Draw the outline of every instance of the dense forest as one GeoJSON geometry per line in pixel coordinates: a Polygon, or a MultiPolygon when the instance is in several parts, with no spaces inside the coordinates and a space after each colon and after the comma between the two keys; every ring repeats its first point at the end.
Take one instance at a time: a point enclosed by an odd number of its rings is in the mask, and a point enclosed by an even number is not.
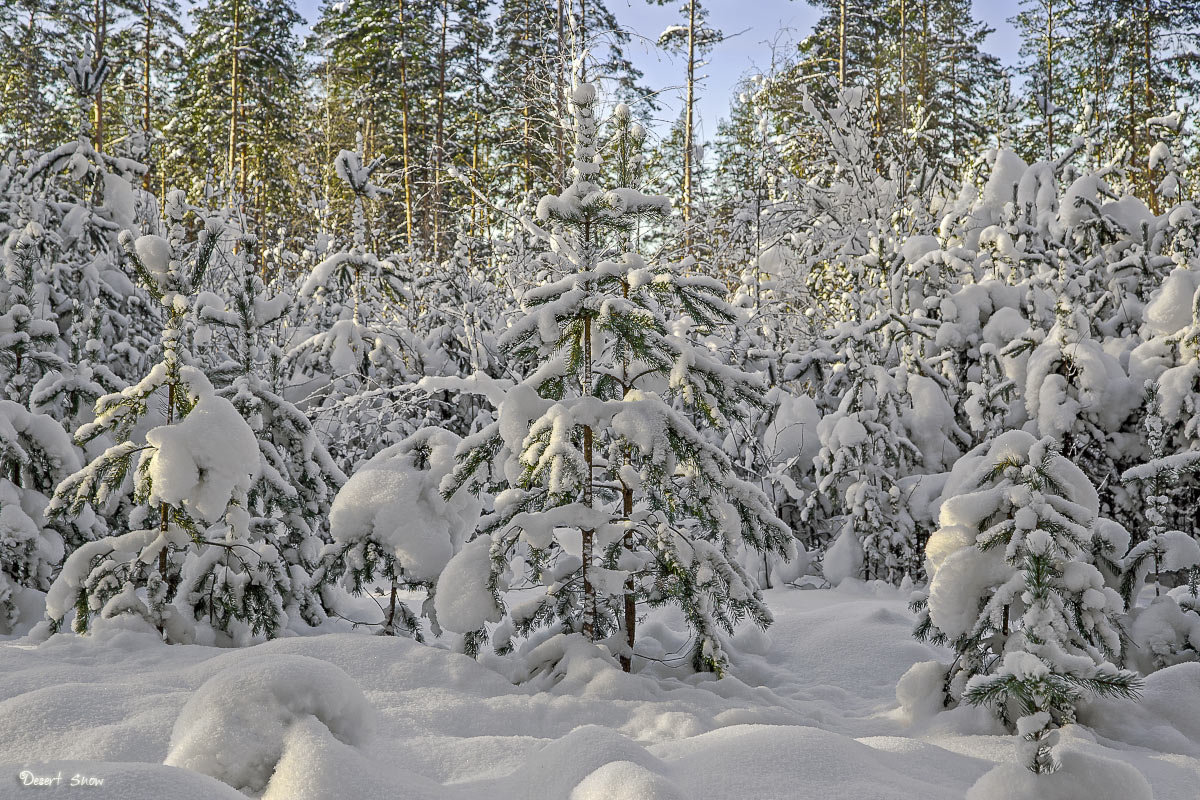
{"type": "MultiPolygon", "coordinates": [[[[381,194],[364,208],[378,249],[440,262],[459,240],[487,243],[502,236],[507,219],[452,175],[462,175],[492,203],[514,205],[567,183],[571,151],[569,96],[576,55],[587,52],[586,78],[602,86],[606,113],[624,101],[642,121],[659,113],[661,93],[682,87],[683,111],[673,125],[645,143],[644,183],[669,196],[694,235],[655,227],[654,247],[670,249],[689,237],[711,249],[717,228],[731,233],[749,203],[770,219],[787,203],[788,179],[810,180],[828,166],[826,129],[806,109],[805,98],[826,108],[846,89],[861,93],[854,113],[876,160],[901,161],[919,193],[981,176],[976,163],[988,148],[1009,147],[1027,162],[1068,157],[1075,169],[1119,168],[1123,183],[1154,210],[1178,191],[1157,192],[1165,166],[1148,158],[1158,141],[1171,144],[1184,190],[1192,162],[1190,129],[1173,130],[1168,120],[1195,98],[1197,9],[1189,2],[1040,0],[1015,7],[1013,21],[1022,36],[1021,63],[1009,70],[984,50],[987,27],[972,18],[969,0],[824,1],[816,28],[797,42],[763,46],[762,73],[747,76],[712,142],[694,141],[697,83],[724,33],[707,26],[704,3],[680,2],[679,24],[664,31],[658,45],[680,55],[680,76],[673,87],[648,87],[628,55],[631,37],[604,3],[587,0],[389,0],[326,3],[304,36],[301,18],[287,0],[198,2],[186,18],[178,0],[17,1],[0,10],[0,141],[26,169],[31,152],[45,152],[77,136],[82,112],[88,113],[88,139],[99,152],[145,165],[141,187],[158,198],[178,187],[194,202],[235,211],[239,228],[257,239],[264,273],[299,270],[303,256],[331,240],[350,239],[353,193],[336,177],[335,156],[361,136],[364,161],[379,160],[381,194]],[[84,55],[108,74],[82,104],[63,67],[84,55]]],[[[739,272],[744,254],[711,253],[716,270],[739,272]]]]}
{"type": "Polygon", "coordinates": [[[7,0],[0,9],[0,382],[0,632],[47,637],[133,614],[170,642],[238,647],[339,621],[481,657],[521,653],[531,672],[596,650],[628,673],[649,658],[660,608],[672,609],[688,632],[686,669],[729,674],[740,623],[772,624],[764,589],[883,581],[910,593],[916,636],[948,654],[918,675],[943,706],[984,705],[1023,742],[1019,759],[1036,774],[1058,769],[1053,745],[1086,696],[1131,698],[1154,671],[1200,658],[1200,219],[1194,201],[1200,166],[1193,106],[1200,95],[1200,3],[1192,0],[1026,0],[1012,11],[1023,44],[1015,67],[989,54],[969,0],[822,0],[813,30],[763,49],[762,69],[744,77],[711,141],[700,140],[696,101],[725,34],[708,24],[707,0],[675,0],[680,16],[656,41],[681,63],[677,87],[650,87],[629,56],[632,38],[603,0],[339,0],[325,3],[308,31],[290,0],[7,0]],[[664,91],[680,93],[682,113],[658,127],[664,91]]]}

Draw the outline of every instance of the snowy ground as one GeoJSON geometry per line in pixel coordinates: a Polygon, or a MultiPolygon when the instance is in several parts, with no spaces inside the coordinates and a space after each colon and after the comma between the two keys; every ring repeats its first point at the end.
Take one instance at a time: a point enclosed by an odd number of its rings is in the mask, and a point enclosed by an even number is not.
{"type": "MultiPolygon", "coordinates": [[[[767,635],[743,630],[733,679],[681,678],[661,663],[631,677],[592,659],[574,659],[559,682],[516,686],[497,671],[465,657],[403,639],[343,633],[281,639],[243,650],[164,645],[130,623],[106,626],[92,637],[58,636],[39,646],[9,638],[0,646],[0,797],[208,800],[245,796],[205,774],[163,763],[183,763],[211,774],[265,781],[265,798],[487,798],[491,800],[681,800],[693,798],[818,798],[962,800],[969,787],[996,763],[1012,759],[1012,742],[975,708],[927,716],[917,702],[904,710],[896,700],[896,683],[913,663],[944,655],[913,641],[903,596],[895,589],[856,585],[835,590],[774,589],[766,596],[778,619],[767,635]],[[60,785],[23,787],[22,780],[58,777],[60,785]],[[75,777],[101,786],[70,787],[75,777]]],[[[1183,664],[1152,675],[1141,703],[1095,703],[1081,716],[1088,725],[1065,729],[1062,748],[1127,762],[1147,777],[1158,800],[1194,799],[1200,780],[1200,664],[1183,664]]],[[[654,621],[646,628],[651,637],[670,642],[673,633],[654,621]]]]}

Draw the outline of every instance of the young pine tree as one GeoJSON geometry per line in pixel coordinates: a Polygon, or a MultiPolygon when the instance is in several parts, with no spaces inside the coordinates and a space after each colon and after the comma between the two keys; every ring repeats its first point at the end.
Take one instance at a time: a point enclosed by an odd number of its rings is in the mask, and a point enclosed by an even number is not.
{"type": "Polygon", "coordinates": [[[223,329],[231,345],[220,364],[209,370],[219,396],[228,399],[254,432],[258,444],[259,462],[256,479],[246,497],[252,527],[273,546],[289,576],[290,589],[281,599],[289,616],[297,615],[314,625],[326,618],[319,592],[324,572],[320,567],[320,552],[328,537],[329,514],[335,493],[347,480],[332,459],[308,417],[281,393],[283,352],[278,343],[278,326],[292,302],[287,293],[270,293],[243,256],[244,250],[229,255],[234,268],[224,299],[207,294],[207,302],[197,303],[196,322],[223,329]]]}
{"type": "Polygon", "coordinates": [[[65,361],[57,351],[61,343],[56,317],[49,308],[43,292],[39,292],[43,269],[42,244],[44,233],[38,223],[30,223],[22,230],[11,232],[3,253],[5,271],[0,276],[0,380],[4,384],[4,398],[28,405],[36,382],[47,373],[65,367],[65,361]]]}
{"type": "Polygon", "coordinates": [[[1005,724],[1015,727],[1022,737],[1021,757],[1035,773],[1053,770],[1054,728],[1074,721],[1075,705],[1087,694],[1134,696],[1140,683],[1135,675],[1112,666],[1122,647],[1119,619],[1124,604],[1092,562],[1093,538],[1104,533],[1097,523],[1099,501],[1094,487],[1078,467],[1055,451],[1052,438],[1038,440],[1024,431],[1010,431],[968,453],[955,465],[943,495],[940,523],[926,550],[930,584],[913,605],[920,613],[916,636],[953,647],[956,655],[946,674],[947,701],[988,705],[1005,724]]]}
{"type": "MultiPolygon", "coordinates": [[[[736,560],[741,547],[790,554],[793,540],[760,490],[737,477],[714,435],[763,401],[759,382],[722,362],[695,344],[694,335],[735,319],[720,282],[689,274],[695,263],[646,265],[632,235],[640,218],[664,214],[669,202],[626,185],[607,190],[598,185],[601,166],[596,89],[578,82],[572,92],[575,149],[571,183],[559,194],[544,197],[526,226],[552,247],[542,261],[549,280],[524,292],[523,314],[500,339],[500,347],[525,376],[514,385],[489,382],[499,418],[460,446],[458,466],[443,486],[448,496],[462,490],[495,492],[493,512],[483,519],[479,533],[449,564],[439,580],[436,604],[443,627],[467,634],[467,649],[477,648],[486,635],[485,622],[503,620],[493,639],[499,651],[512,647],[512,637],[546,625],[607,645],[631,669],[638,603],[679,606],[695,636],[691,658],[696,669],[723,672],[729,663],[719,635],[747,616],[762,627],[772,621],[757,585],[736,560]],[[541,588],[529,599],[506,605],[506,591],[529,586],[541,588]]],[[[615,113],[617,152],[627,152],[632,129],[627,108],[615,113]]]]}
{"type": "Polygon", "coordinates": [[[222,225],[209,220],[192,241],[185,223],[188,210],[181,192],[174,192],[166,204],[169,237],[123,235],[126,254],[143,285],[169,312],[161,339],[163,358],[135,385],[97,400],[95,420],[76,431],[80,445],[104,437],[116,443],[59,485],[47,510],[53,515],[75,516],[88,504],[100,506],[127,491],[126,477],[133,471],[133,502],[129,516],[129,532],[87,543],[70,555],[47,597],[47,616],[55,630],[74,607],[76,632],[86,631],[92,617],[134,613],[157,625],[170,641],[189,641],[196,635],[193,620],[206,619],[214,631],[241,641],[261,632],[273,636],[286,622],[284,599],[292,587],[275,547],[253,527],[247,499],[259,471],[259,450],[254,432],[229,400],[219,396],[206,375],[190,362],[185,333],[194,322],[194,296],[220,245],[222,225]],[[155,406],[165,408],[165,423],[139,435],[138,425],[155,406]]]}
{"type": "Polygon", "coordinates": [[[341,150],[335,160],[336,172],[354,194],[352,245],[329,255],[311,271],[299,290],[300,299],[308,301],[301,330],[306,335],[286,353],[297,383],[307,383],[310,390],[309,413],[313,413],[339,466],[348,473],[360,462],[414,430],[414,421],[397,412],[396,388],[413,380],[422,346],[413,331],[411,291],[396,259],[379,257],[372,249],[374,239],[368,223],[367,202],[388,193],[370,180],[382,162],[378,159],[364,161],[364,139],[360,131],[357,150],[341,150]]]}
{"type": "Polygon", "coordinates": [[[33,413],[14,401],[0,399],[0,631],[11,632],[14,624],[28,621],[20,618],[19,596],[23,590],[46,591],[68,547],[77,546],[91,536],[100,523],[90,509],[72,521],[48,519],[45,512],[49,496],[59,481],[79,468],[79,458],[67,434],[48,415],[33,413]]]}

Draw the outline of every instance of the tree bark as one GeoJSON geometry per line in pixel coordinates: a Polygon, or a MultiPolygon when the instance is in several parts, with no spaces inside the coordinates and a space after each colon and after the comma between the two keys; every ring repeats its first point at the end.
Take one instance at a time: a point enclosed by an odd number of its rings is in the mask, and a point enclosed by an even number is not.
{"type": "MultiPolygon", "coordinates": [[[[142,87],[143,99],[143,131],[146,138],[146,145],[148,149],[151,145],[152,138],[151,101],[152,39],[153,9],[153,0],[145,0],[144,13],[144,41],[142,87]]],[[[148,169],[143,178],[143,188],[148,191],[151,189],[151,170],[148,169]]]]}
{"type": "MultiPolygon", "coordinates": [[[[107,34],[108,11],[107,0],[94,0],[94,65],[98,65],[104,56],[107,34]]],[[[93,136],[94,148],[99,152],[103,152],[104,137],[104,102],[103,83],[97,86],[94,98],[94,117],[93,136]]]]}
{"type": "Polygon", "coordinates": [[[435,262],[439,260],[441,237],[441,186],[440,182],[443,162],[446,72],[447,50],[446,52],[449,9],[449,0],[442,0],[442,21],[440,35],[439,58],[439,79],[435,131],[435,142],[433,171],[432,236],[433,255],[435,262]]]}
{"type": "MultiPolygon", "coordinates": [[[[696,0],[689,0],[688,51],[684,142],[683,208],[682,213],[685,229],[690,221],[692,201],[692,193],[694,105],[695,36],[696,0]]],[[[685,234],[690,250],[690,232],[685,234]]]]}
{"type": "MultiPolygon", "coordinates": [[[[595,641],[596,593],[589,574],[593,556],[595,531],[589,527],[582,529],[582,555],[583,609],[582,632],[587,639],[595,641]]],[[[583,446],[587,472],[583,485],[584,505],[590,510],[593,506],[593,473],[594,465],[593,442],[593,428],[586,424],[583,428],[583,446]]],[[[585,395],[590,395],[591,383],[591,317],[584,317],[584,356],[583,391],[585,395]]]]}
{"type": "Polygon", "coordinates": [[[900,124],[902,128],[908,125],[907,92],[907,6],[906,0],[900,0],[900,50],[899,55],[900,59],[900,81],[899,85],[900,101],[900,124]]]}
{"type": "MultiPolygon", "coordinates": [[[[1143,60],[1144,64],[1143,87],[1145,111],[1144,117],[1148,118],[1155,110],[1153,83],[1152,34],[1152,7],[1151,0],[1144,0],[1143,37],[1143,60]]],[[[1156,183],[1148,168],[1146,191],[1151,211],[1156,215],[1160,213],[1160,207],[1156,183]]],[[[1150,142],[1150,137],[1146,136],[1146,142],[1150,142]]]]}
{"type": "Polygon", "coordinates": [[[230,99],[230,125],[227,164],[228,178],[232,204],[232,194],[237,182],[237,159],[239,148],[239,128],[240,60],[241,10],[239,0],[234,0],[233,9],[233,39],[231,56],[230,99]]]}
{"type": "Polygon", "coordinates": [[[839,0],[838,50],[838,82],[839,88],[844,88],[846,81],[846,64],[847,48],[846,44],[847,30],[847,7],[849,0],[839,0]]]}
{"type": "MultiPolygon", "coordinates": [[[[581,531],[582,539],[582,559],[583,607],[582,632],[587,639],[595,641],[596,592],[590,577],[594,547],[594,529],[584,527],[581,531]]],[[[583,425],[583,440],[584,458],[587,470],[583,486],[583,500],[586,507],[591,510],[594,502],[593,483],[594,477],[593,430],[590,425],[583,425]]],[[[581,378],[581,395],[590,397],[592,390],[593,356],[591,339],[592,321],[590,316],[585,316],[583,330],[583,370],[581,378]]],[[[591,223],[585,219],[584,226],[584,269],[591,269],[593,264],[593,245],[591,223]]]]}
{"type": "Polygon", "coordinates": [[[399,60],[401,91],[401,131],[402,153],[403,185],[405,201],[405,226],[407,246],[411,252],[414,246],[413,237],[412,180],[409,150],[409,101],[407,79],[407,61],[405,28],[406,24],[404,4],[404,0],[398,0],[399,28],[401,50],[399,60]]]}
{"type": "Polygon", "coordinates": [[[1053,154],[1054,132],[1054,117],[1053,88],[1054,74],[1053,59],[1054,55],[1053,44],[1054,9],[1053,0],[1047,0],[1046,58],[1046,84],[1044,94],[1044,110],[1047,136],[1045,153],[1045,157],[1048,161],[1053,154]]]}

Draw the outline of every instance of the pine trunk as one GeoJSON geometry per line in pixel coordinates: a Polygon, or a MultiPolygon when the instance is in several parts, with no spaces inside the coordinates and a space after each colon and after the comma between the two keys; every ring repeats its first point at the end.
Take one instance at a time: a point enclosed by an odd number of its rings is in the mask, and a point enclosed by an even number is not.
{"type": "MultiPolygon", "coordinates": [[[[104,56],[107,33],[108,11],[107,0],[94,0],[95,29],[94,34],[94,65],[98,65],[104,56]]],[[[93,139],[95,149],[99,152],[103,152],[104,134],[104,103],[103,82],[96,89],[94,100],[94,118],[93,139]]]]}
{"type": "MultiPolygon", "coordinates": [[[[1144,0],[1143,16],[1143,58],[1144,64],[1143,87],[1145,114],[1146,119],[1155,112],[1153,85],[1153,78],[1151,0],[1144,0]]],[[[1155,180],[1148,170],[1146,192],[1151,212],[1157,215],[1161,212],[1155,180]]],[[[1135,150],[1135,155],[1142,156],[1135,150]]]]}
{"type": "Polygon", "coordinates": [[[696,0],[689,0],[688,50],[684,144],[683,206],[682,211],[687,246],[690,250],[690,233],[686,231],[689,222],[692,202],[692,165],[693,137],[695,46],[695,28],[696,0]]]}
{"type": "Polygon", "coordinates": [[[414,246],[413,237],[412,180],[409,150],[409,101],[407,79],[407,59],[405,29],[406,25],[404,5],[404,0],[398,0],[400,45],[401,49],[399,63],[401,98],[401,131],[403,186],[405,202],[405,226],[407,246],[411,252],[414,246]]]}
{"type": "Polygon", "coordinates": [[[847,48],[846,44],[847,32],[847,5],[850,0],[839,0],[838,48],[838,58],[837,62],[838,74],[838,82],[839,88],[845,88],[846,80],[846,62],[847,48]]]}
{"type": "Polygon", "coordinates": [[[233,9],[233,40],[231,56],[230,99],[230,126],[227,164],[228,178],[232,204],[232,193],[236,184],[237,158],[239,145],[240,46],[241,22],[241,12],[239,0],[234,0],[233,9]]]}
{"type": "MultiPolygon", "coordinates": [[[[146,146],[150,148],[151,138],[151,91],[152,45],[153,0],[146,0],[144,8],[144,29],[142,91],[142,101],[143,131],[146,138],[146,146]]],[[[151,189],[151,170],[147,170],[143,180],[143,188],[148,191],[151,189]]]]}
{"type": "Polygon", "coordinates": [[[1044,110],[1046,126],[1046,140],[1045,159],[1050,160],[1052,156],[1054,144],[1053,84],[1054,78],[1053,60],[1054,56],[1053,47],[1053,37],[1054,13],[1053,0],[1049,0],[1047,6],[1046,51],[1046,83],[1044,93],[1044,110]]]}

